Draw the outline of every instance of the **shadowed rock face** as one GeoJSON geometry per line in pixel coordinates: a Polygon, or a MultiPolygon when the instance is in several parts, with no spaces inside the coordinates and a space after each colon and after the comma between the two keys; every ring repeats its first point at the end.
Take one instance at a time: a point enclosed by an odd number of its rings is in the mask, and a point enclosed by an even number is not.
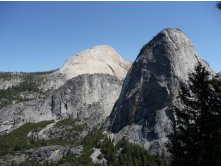
{"type": "Polygon", "coordinates": [[[143,47],[128,73],[124,81],[121,93],[119,98],[115,105],[109,118],[109,130],[115,133],[115,139],[118,140],[124,136],[126,136],[131,142],[139,144],[152,153],[166,154],[165,142],[167,141],[167,135],[173,132],[173,127],[174,117],[171,109],[171,105],[176,105],[179,86],[181,83],[185,84],[188,79],[188,73],[193,71],[196,64],[200,62],[208,68],[211,71],[206,63],[200,60],[199,56],[194,50],[190,41],[180,30],[174,29],[164,29],[147,44],[143,47]]]}

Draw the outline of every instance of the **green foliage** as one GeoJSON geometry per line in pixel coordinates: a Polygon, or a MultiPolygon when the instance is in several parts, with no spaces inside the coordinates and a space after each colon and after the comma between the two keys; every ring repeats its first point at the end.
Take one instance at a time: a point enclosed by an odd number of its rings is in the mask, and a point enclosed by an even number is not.
{"type": "MultiPolygon", "coordinates": [[[[75,166],[98,165],[93,163],[90,157],[94,151],[93,148],[97,148],[101,150],[101,153],[98,158],[101,159],[105,158],[107,161],[107,165],[163,165],[165,164],[162,158],[155,156],[149,155],[147,151],[140,147],[136,145],[129,143],[124,139],[116,145],[113,144],[113,141],[104,134],[102,130],[95,128],[84,138],[80,141],[52,140],[39,140],[35,141],[28,137],[27,136],[28,132],[33,131],[39,131],[48,124],[51,123],[48,121],[45,121],[37,123],[28,123],[8,134],[7,134],[0,139],[0,155],[8,153],[11,151],[18,151],[32,148],[36,149],[42,146],[57,145],[69,146],[74,147],[79,145],[83,145],[83,151],[80,157],[75,157],[71,155],[68,155],[62,158],[58,163],[54,164],[44,164],[40,162],[35,162],[35,160],[27,160],[21,164],[24,165],[71,165],[75,166]]],[[[56,127],[67,126],[71,126],[78,130],[83,130],[83,127],[79,124],[78,120],[72,120],[68,119],[57,122],[56,127]]]]}
{"type": "Polygon", "coordinates": [[[51,146],[55,145],[68,146],[66,145],[72,146],[76,146],[76,144],[77,142],[73,140],[72,141],[68,140],[60,140],[56,139],[52,140],[39,140],[35,141],[31,139],[30,138],[29,148],[38,148],[44,146],[51,146]]]}
{"type": "MultiPolygon", "coordinates": [[[[56,139],[46,140],[42,140],[38,139],[37,141],[31,141],[34,146],[37,147],[45,146],[56,145],[60,145],[64,146],[68,145],[71,146],[76,146],[76,144],[80,144],[78,142],[80,141],[76,140],[71,140],[67,137],[69,136],[71,137],[76,136],[80,133],[79,132],[83,131],[83,125],[80,124],[79,120],[75,119],[63,119],[65,120],[58,121],[53,128],[54,129],[59,128],[57,129],[62,128],[63,132],[62,134],[64,138],[56,139]],[[69,129],[64,128],[68,126],[70,126],[73,128],[69,129]]],[[[56,133],[56,130],[55,132],[51,131],[49,131],[49,135],[51,132],[56,133]]]]}
{"type": "MultiPolygon", "coordinates": [[[[90,157],[93,152],[93,149],[91,148],[96,147],[96,148],[100,147],[102,137],[103,138],[104,138],[104,134],[103,136],[102,131],[95,128],[94,130],[78,143],[75,145],[79,145],[79,144],[83,145],[83,152],[81,156],[79,157],[68,156],[61,159],[61,161],[56,164],[59,165],[71,165],[75,166],[88,165],[94,165],[90,157]]],[[[64,121],[64,122],[69,124],[69,121],[64,121]]]]}
{"type": "Polygon", "coordinates": [[[116,165],[125,166],[145,166],[152,165],[150,166],[158,165],[156,166],[162,165],[166,165],[166,163],[162,157],[151,155],[144,149],[142,147],[130,143],[124,139],[123,139],[116,145],[117,150],[121,150],[118,156],[117,160],[116,165]]]}
{"type": "Polygon", "coordinates": [[[110,138],[107,137],[102,131],[98,129],[94,129],[91,133],[84,138],[79,144],[82,144],[84,148],[83,153],[80,157],[74,157],[68,156],[63,158],[57,165],[94,165],[90,157],[93,152],[92,148],[96,148],[100,149],[102,154],[99,155],[98,158],[99,159],[105,158],[107,161],[107,165],[165,165],[165,162],[162,157],[150,155],[146,150],[136,145],[134,145],[130,143],[123,139],[123,140],[119,142],[116,146],[113,143],[110,138]]]}
{"type": "Polygon", "coordinates": [[[81,125],[79,120],[73,119],[75,120],[71,119],[66,119],[62,120],[56,123],[55,127],[67,126],[71,126],[74,128],[71,130],[74,130],[78,132],[82,131],[83,130],[83,126],[81,125]]]}
{"type": "Polygon", "coordinates": [[[95,147],[100,147],[101,139],[104,138],[104,135],[102,131],[98,129],[94,128],[95,129],[91,131],[81,142],[81,144],[85,146],[86,147],[90,148],[95,147]]]}
{"type": "Polygon", "coordinates": [[[65,157],[60,160],[56,165],[69,166],[90,166],[95,165],[92,162],[91,158],[90,157],[91,153],[92,155],[92,151],[91,151],[85,150],[87,151],[83,151],[83,153],[80,157],[68,156],[65,157]]]}
{"type": "Polygon", "coordinates": [[[221,9],[221,2],[219,2],[221,1],[217,2],[217,7],[220,11],[221,9]]]}
{"type": "Polygon", "coordinates": [[[108,163],[108,165],[114,165],[116,164],[117,156],[117,148],[114,146],[112,140],[107,137],[106,136],[101,144],[101,151],[103,155],[104,158],[107,159],[108,163]]]}
{"type": "Polygon", "coordinates": [[[180,98],[185,107],[181,108],[173,107],[177,117],[175,132],[170,138],[170,143],[169,148],[174,157],[172,164],[175,165],[220,165],[221,163],[221,100],[221,81],[215,77],[212,79],[209,78],[209,72],[200,64],[195,68],[195,72],[190,74],[189,78],[190,82],[188,88],[182,87],[180,94],[180,98]]]}
{"type": "Polygon", "coordinates": [[[31,138],[27,137],[28,132],[33,131],[39,131],[48,124],[52,122],[50,121],[41,121],[43,122],[33,123],[28,123],[5,135],[0,139],[0,155],[3,155],[11,151],[18,151],[23,149],[27,149],[33,147],[33,142],[32,144],[31,138]]]}

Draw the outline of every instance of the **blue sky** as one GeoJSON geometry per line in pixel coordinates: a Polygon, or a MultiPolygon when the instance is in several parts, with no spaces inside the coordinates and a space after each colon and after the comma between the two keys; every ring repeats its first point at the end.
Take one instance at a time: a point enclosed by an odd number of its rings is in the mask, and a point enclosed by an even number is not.
{"type": "Polygon", "coordinates": [[[221,12],[215,8],[216,2],[0,2],[0,71],[23,71],[27,72],[40,71],[55,69],[62,66],[65,60],[79,51],[98,45],[103,44],[109,45],[116,49],[124,59],[134,61],[138,54],[141,47],[160,31],[166,27],[179,28],[191,39],[196,50],[204,60],[208,62],[215,71],[221,70],[221,12]]]}

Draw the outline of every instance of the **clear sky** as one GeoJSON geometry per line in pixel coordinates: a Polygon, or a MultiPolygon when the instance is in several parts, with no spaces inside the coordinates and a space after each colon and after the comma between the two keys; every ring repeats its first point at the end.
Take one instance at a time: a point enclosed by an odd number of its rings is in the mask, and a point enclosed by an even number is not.
{"type": "Polygon", "coordinates": [[[82,50],[98,45],[104,44],[109,45],[116,49],[124,59],[134,61],[138,54],[141,47],[160,31],[165,28],[169,27],[181,29],[191,40],[196,50],[204,60],[208,62],[216,72],[221,70],[221,11],[216,8],[216,2],[0,2],[0,71],[23,71],[28,72],[49,70],[61,67],[67,58],[82,50]]]}

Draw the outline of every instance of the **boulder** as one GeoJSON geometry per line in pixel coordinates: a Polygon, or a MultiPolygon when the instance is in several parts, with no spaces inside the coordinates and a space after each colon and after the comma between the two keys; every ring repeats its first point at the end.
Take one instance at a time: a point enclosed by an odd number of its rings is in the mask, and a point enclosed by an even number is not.
{"type": "Polygon", "coordinates": [[[76,157],[80,157],[83,151],[83,147],[84,146],[80,145],[79,146],[71,148],[69,151],[69,154],[76,157]]]}

